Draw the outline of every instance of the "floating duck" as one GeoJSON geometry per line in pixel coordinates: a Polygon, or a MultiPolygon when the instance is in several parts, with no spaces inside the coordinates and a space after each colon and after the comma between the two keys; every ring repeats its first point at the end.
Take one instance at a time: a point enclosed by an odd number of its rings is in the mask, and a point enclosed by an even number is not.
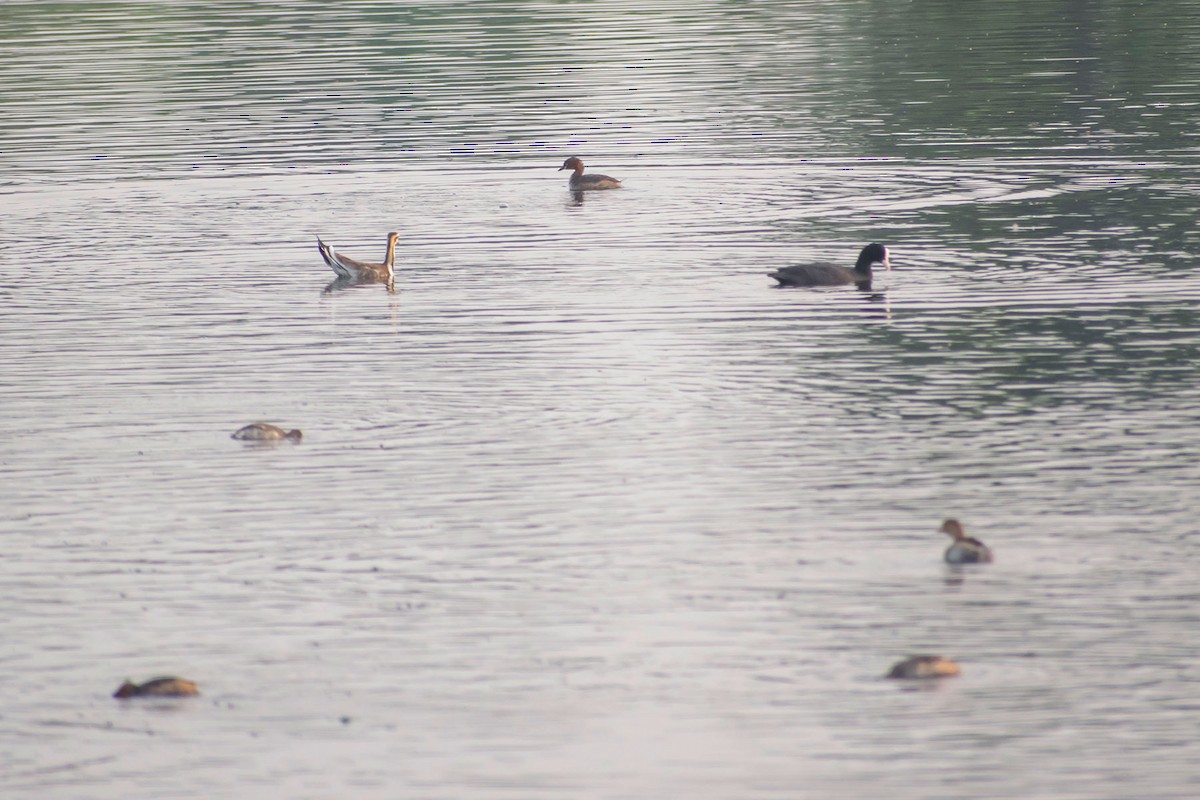
{"type": "Polygon", "coordinates": [[[584,163],[577,157],[568,157],[558,171],[569,169],[574,170],[569,178],[569,188],[573,191],[608,189],[617,189],[622,187],[621,181],[606,175],[594,174],[584,175],[584,163]]]}
{"type": "Polygon", "coordinates": [[[387,244],[384,262],[378,264],[359,261],[336,252],[318,237],[318,249],[325,263],[341,278],[362,283],[391,283],[394,279],[394,267],[395,247],[399,234],[391,231],[387,236],[387,244]]]}
{"type": "Polygon", "coordinates": [[[176,677],[159,677],[139,685],[126,680],[113,695],[114,698],[124,699],[134,697],[152,696],[157,697],[171,697],[194,696],[199,694],[197,685],[192,681],[176,677]]]}
{"type": "Polygon", "coordinates": [[[962,524],[956,519],[946,519],[939,530],[952,537],[954,541],[947,549],[944,554],[944,560],[951,564],[978,563],[989,563],[993,561],[992,551],[978,539],[966,536],[962,524]]]}
{"type": "Polygon", "coordinates": [[[910,657],[895,664],[886,677],[892,679],[924,679],[960,676],[960,668],[954,661],[935,655],[919,655],[910,657]]]}
{"type": "Polygon", "coordinates": [[[279,427],[265,423],[253,423],[243,427],[231,434],[231,438],[238,440],[251,441],[277,441],[285,439],[293,441],[300,441],[302,437],[302,431],[295,429],[286,431],[279,427]]]}
{"type": "Polygon", "coordinates": [[[853,269],[834,265],[799,265],[783,267],[769,274],[781,286],[799,286],[804,287],[844,285],[852,283],[869,288],[873,277],[872,264],[881,263],[890,271],[889,252],[883,244],[873,243],[863,248],[853,269]]]}

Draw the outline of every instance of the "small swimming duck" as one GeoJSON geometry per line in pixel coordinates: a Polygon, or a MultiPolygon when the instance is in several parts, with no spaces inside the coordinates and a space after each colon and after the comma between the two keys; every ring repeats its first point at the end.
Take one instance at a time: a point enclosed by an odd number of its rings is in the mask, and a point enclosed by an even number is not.
{"type": "Polygon", "coordinates": [[[230,435],[233,439],[249,441],[277,441],[285,439],[293,441],[300,441],[303,433],[297,429],[286,431],[279,427],[265,423],[252,423],[241,428],[230,435]]]}
{"type": "Polygon", "coordinates": [[[172,697],[195,696],[199,694],[197,683],[177,677],[159,677],[139,685],[126,680],[113,695],[114,698],[124,699],[134,697],[152,696],[159,697],[172,697]]]}
{"type": "Polygon", "coordinates": [[[853,283],[863,287],[869,287],[873,278],[871,266],[875,263],[881,263],[890,271],[889,252],[883,244],[873,243],[863,248],[853,269],[831,265],[801,265],[782,267],[768,275],[778,281],[780,286],[801,286],[805,287],[846,285],[853,283]]]}
{"type": "Polygon", "coordinates": [[[993,555],[989,548],[977,539],[965,535],[965,531],[961,523],[956,519],[947,519],[942,524],[940,531],[952,537],[954,541],[947,549],[944,554],[944,560],[951,564],[978,563],[989,563],[993,561],[993,555]]]}
{"type": "Polygon", "coordinates": [[[384,262],[379,264],[363,262],[335,252],[318,237],[318,247],[323,260],[339,277],[364,283],[368,282],[391,283],[394,279],[394,266],[395,248],[399,234],[391,231],[387,236],[387,244],[384,262]]]}
{"type": "Polygon", "coordinates": [[[558,171],[571,168],[573,171],[569,179],[569,188],[574,191],[605,189],[617,189],[622,187],[621,181],[605,175],[595,174],[584,175],[584,163],[577,157],[568,157],[558,171]]]}
{"type": "Polygon", "coordinates": [[[959,667],[954,661],[935,655],[919,655],[910,657],[895,664],[885,677],[892,679],[926,679],[959,676],[961,671],[959,667]]]}

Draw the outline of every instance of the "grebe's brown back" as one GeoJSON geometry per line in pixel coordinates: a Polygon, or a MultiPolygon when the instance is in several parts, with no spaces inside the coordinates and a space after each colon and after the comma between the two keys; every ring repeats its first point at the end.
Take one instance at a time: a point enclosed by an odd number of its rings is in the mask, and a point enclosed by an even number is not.
{"type": "Polygon", "coordinates": [[[133,697],[151,696],[160,697],[171,697],[194,696],[199,694],[197,685],[192,681],[176,677],[159,677],[141,684],[135,684],[127,680],[118,689],[113,695],[114,698],[123,699],[133,697]]]}
{"type": "Polygon", "coordinates": [[[885,677],[893,679],[924,679],[959,676],[961,670],[954,661],[935,655],[921,655],[910,657],[895,664],[885,677]]]}

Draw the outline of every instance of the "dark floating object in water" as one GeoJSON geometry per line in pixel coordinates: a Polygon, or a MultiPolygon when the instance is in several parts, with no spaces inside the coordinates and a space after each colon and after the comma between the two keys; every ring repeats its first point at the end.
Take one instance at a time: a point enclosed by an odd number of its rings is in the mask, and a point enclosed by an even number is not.
{"type": "Polygon", "coordinates": [[[782,267],[768,275],[778,281],[780,286],[794,286],[807,287],[844,285],[853,283],[863,287],[869,287],[872,280],[872,264],[881,263],[890,271],[889,252],[883,244],[872,243],[863,248],[853,269],[830,265],[801,265],[782,267]]]}
{"type": "Polygon", "coordinates": [[[927,679],[956,676],[960,675],[960,668],[954,661],[936,655],[921,655],[910,657],[895,664],[886,676],[890,679],[927,679]]]}
{"type": "Polygon", "coordinates": [[[359,261],[336,252],[318,237],[318,247],[323,260],[340,278],[360,283],[391,283],[394,278],[394,266],[395,248],[399,234],[391,231],[387,236],[385,259],[382,263],[371,263],[359,261]]]}
{"type": "Polygon", "coordinates": [[[621,181],[606,175],[594,174],[584,175],[584,165],[581,159],[577,157],[568,157],[558,171],[569,169],[573,170],[569,180],[569,188],[574,191],[622,188],[621,181]]]}
{"type": "Polygon", "coordinates": [[[176,677],[159,677],[139,685],[126,680],[113,695],[114,698],[124,699],[134,697],[172,697],[195,696],[199,694],[197,685],[192,681],[176,677]]]}
{"type": "Polygon", "coordinates": [[[255,423],[244,426],[232,434],[230,438],[247,441],[277,441],[285,439],[296,441],[300,441],[302,437],[302,432],[296,428],[285,432],[282,428],[266,423],[255,423]]]}
{"type": "Polygon", "coordinates": [[[991,550],[979,540],[965,535],[965,531],[961,523],[956,519],[946,519],[939,530],[952,537],[954,541],[947,549],[944,554],[944,560],[951,564],[978,563],[989,563],[993,561],[993,556],[991,550]]]}

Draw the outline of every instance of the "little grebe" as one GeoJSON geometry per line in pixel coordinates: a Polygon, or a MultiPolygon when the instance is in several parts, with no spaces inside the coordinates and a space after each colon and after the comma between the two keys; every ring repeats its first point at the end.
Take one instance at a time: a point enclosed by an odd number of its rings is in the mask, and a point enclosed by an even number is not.
{"type": "Polygon", "coordinates": [[[910,657],[895,664],[886,677],[894,679],[923,679],[958,676],[961,670],[954,661],[939,656],[927,655],[921,655],[910,657]]]}
{"type": "Polygon", "coordinates": [[[962,524],[956,519],[946,519],[939,530],[952,537],[954,541],[947,549],[944,554],[944,560],[951,564],[976,563],[988,563],[993,561],[993,555],[989,548],[977,539],[966,536],[962,524]]]}
{"type": "Polygon", "coordinates": [[[584,163],[577,157],[568,157],[558,171],[569,169],[573,170],[569,180],[569,188],[574,191],[601,189],[614,189],[621,188],[621,181],[605,175],[595,174],[584,175],[584,163]]]}
{"type": "Polygon", "coordinates": [[[230,435],[232,439],[251,441],[276,441],[286,439],[298,442],[302,437],[302,432],[297,429],[286,431],[274,425],[263,423],[255,423],[244,426],[230,435]]]}
{"type": "Polygon", "coordinates": [[[121,699],[146,696],[169,697],[194,696],[199,694],[197,685],[193,682],[185,679],[174,677],[159,677],[138,685],[126,680],[118,689],[112,697],[121,699]]]}

